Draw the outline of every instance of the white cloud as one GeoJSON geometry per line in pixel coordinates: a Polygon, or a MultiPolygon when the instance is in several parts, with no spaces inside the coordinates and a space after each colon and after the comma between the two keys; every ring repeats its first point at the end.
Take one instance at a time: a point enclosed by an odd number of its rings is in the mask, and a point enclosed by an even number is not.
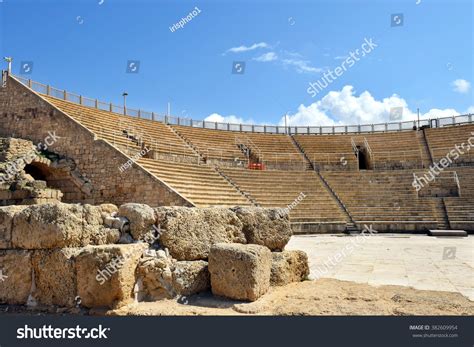
{"type": "Polygon", "coordinates": [[[467,113],[474,114],[474,106],[470,106],[467,111],[467,113]]]}
{"type": "Polygon", "coordinates": [[[335,56],[334,59],[337,60],[345,60],[349,57],[347,56],[335,56]]]}
{"type": "Polygon", "coordinates": [[[255,58],[253,60],[260,62],[268,62],[273,61],[278,59],[278,55],[273,52],[267,52],[269,53],[262,54],[262,55],[255,58]]]}
{"type": "MultiPolygon", "coordinates": [[[[405,100],[396,94],[378,101],[367,90],[356,96],[353,86],[346,85],[339,91],[330,91],[321,99],[307,106],[301,104],[296,113],[289,115],[288,124],[304,126],[308,125],[321,126],[344,125],[371,124],[390,122],[396,121],[390,119],[390,110],[394,107],[403,107],[402,121],[411,121],[417,118],[416,112],[410,110],[405,100]]],[[[443,117],[447,117],[460,114],[455,109],[432,109],[420,116],[420,119],[443,117]]],[[[284,125],[284,116],[279,121],[279,125],[284,125]]]]}
{"type": "Polygon", "coordinates": [[[452,86],[454,91],[460,93],[468,93],[470,89],[471,85],[469,81],[462,79],[457,79],[451,83],[452,86]]]}
{"type": "Polygon", "coordinates": [[[323,71],[323,69],[318,67],[314,67],[310,65],[310,62],[306,60],[296,59],[283,59],[281,60],[284,65],[291,66],[295,67],[297,72],[302,73],[319,73],[323,71]]]}
{"type": "Polygon", "coordinates": [[[242,45],[237,47],[233,47],[227,50],[225,53],[230,53],[228,52],[235,53],[240,53],[250,51],[261,48],[270,48],[270,47],[267,43],[263,42],[259,42],[261,43],[255,43],[250,46],[248,46],[242,45]]]}
{"type": "Polygon", "coordinates": [[[226,123],[239,124],[254,124],[254,122],[252,119],[244,120],[243,118],[235,116],[236,115],[223,116],[217,113],[212,113],[212,114],[205,118],[204,120],[210,122],[226,123]]]}

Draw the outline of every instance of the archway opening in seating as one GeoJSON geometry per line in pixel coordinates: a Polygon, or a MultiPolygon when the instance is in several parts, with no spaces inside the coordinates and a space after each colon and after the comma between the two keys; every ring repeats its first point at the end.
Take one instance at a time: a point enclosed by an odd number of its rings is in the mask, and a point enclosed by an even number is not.
{"type": "Polygon", "coordinates": [[[359,170],[367,170],[368,168],[367,155],[366,157],[365,149],[360,146],[357,146],[358,150],[358,164],[359,170]]]}

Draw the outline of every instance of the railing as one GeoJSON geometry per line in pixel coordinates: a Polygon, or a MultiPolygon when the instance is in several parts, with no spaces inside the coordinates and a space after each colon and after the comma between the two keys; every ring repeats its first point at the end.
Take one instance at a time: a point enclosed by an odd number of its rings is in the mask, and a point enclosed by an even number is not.
{"type": "Polygon", "coordinates": [[[168,115],[160,115],[156,113],[115,105],[97,100],[88,98],[33,81],[16,75],[15,78],[36,92],[83,105],[89,107],[96,108],[120,114],[149,119],[172,125],[179,125],[229,131],[278,134],[305,134],[309,135],[371,133],[380,132],[412,130],[416,126],[429,126],[433,128],[470,123],[474,121],[474,114],[470,114],[448,117],[427,119],[418,121],[414,120],[412,121],[359,125],[335,126],[295,126],[257,125],[239,124],[212,122],[201,120],[194,120],[189,118],[175,117],[168,115]]]}
{"type": "Polygon", "coordinates": [[[366,148],[370,158],[373,158],[373,153],[369,144],[367,138],[364,137],[364,142],[365,148],[366,148]]]}
{"type": "MultiPolygon", "coordinates": [[[[235,136],[235,140],[234,141],[236,146],[243,145],[251,151],[252,151],[255,156],[261,160],[262,159],[262,155],[261,151],[255,143],[248,137],[244,135],[239,135],[241,136],[235,136]]],[[[249,157],[250,153],[247,153],[247,157],[249,157]]]]}
{"type": "Polygon", "coordinates": [[[459,178],[456,171],[454,171],[454,179],[456,183],[458,190],[458,196],[461,197],[461,188],[459,180],[459,178]]]}

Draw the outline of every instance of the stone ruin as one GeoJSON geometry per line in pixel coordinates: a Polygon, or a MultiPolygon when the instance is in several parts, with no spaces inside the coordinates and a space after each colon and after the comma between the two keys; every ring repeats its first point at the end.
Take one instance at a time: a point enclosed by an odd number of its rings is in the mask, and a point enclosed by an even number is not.
{"type": "Polygon", "coordinates": [[[254,301],[266,293],[270,287],[305,280],[309,273],[307,257],[304,252],[283,250],[292,235],[288,216],[275,209],[237,207],[233,208],[213,207],[209,208],[165,207],[152,208],[143,204],[128,203],[118,207],[109,203],[96,206],[56,202],[36,205],[12,206],[0,207],[0,303],[40,307],[77,308],[115,308],[134,301],[150,301],[187,296],[210,290],[215,295],[238,300],[254,301]]]}
{"type": "Polygon", "coordinates": [[[90,181],[79,173],[73,160],[49,151],[43,147],[39,148],[30,141],[16,138],[0,138],[0,206],[15,205],[30,205],[61,201],[65,191],[68,196],[77,199],[79,194],[86,196],[90,194],[92,187],[90,181]]]}
{"type": "Polygon", "coordinates": [[[292,234],[288,214],[278,209],[239,207],[230,208],[220,207],[201,208],[189,207],[151,207],[145,204],[127,203],[118,207],[112,204],[93,205],[61,202],[63,188],[72,187],[86,196],[91,190],[90,182],[76,170],[75,163],[69,159],[36,147],[30,141],[12,138],[0,139],[0,304],[21,305],[36,308],[57,308],[61,310],[75,310],[79,307],[90,308],[114,308],[133,302],[179,298],[211,290],[213,294],[237,300],[254,301],[267,292],[271,286],[278,286],[306,279],[309,273],[307,257],[304,252],[284,250],[292,234]],[[47,174],[47,180],[42,180],[42,174],[47,174]]]}

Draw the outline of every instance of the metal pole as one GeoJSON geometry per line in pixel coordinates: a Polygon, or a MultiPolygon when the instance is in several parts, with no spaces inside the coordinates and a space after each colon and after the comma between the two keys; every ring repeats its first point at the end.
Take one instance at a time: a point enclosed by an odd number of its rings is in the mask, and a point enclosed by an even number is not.
{"type": "Polygon", "coordinates": [[[8,64],[8,68],[7,68],[9,76],[11,73],[11,66],[13,58],[11,57],[4,57],[4,59],[8,64]]]}
{"type": "Polygon", "coordinates": [[[124,99],[123,107],[124,109],[124,115],[126,115],[127,114],[126,109],[126,98],[128,95],[127,91],[126,93],[125,91],[122,95],[124,99]]]}
{"type": "Polygon", "coordinates": [[[288,134],[287,121],[287,113],[285,113],[285,134],[288,134]]]}
{"type": "Polygon", "coordinates": [[[419,108],[417,108],[417,112],[418,126],[418,130],[420,127],[420,115],[419,108]]]}

